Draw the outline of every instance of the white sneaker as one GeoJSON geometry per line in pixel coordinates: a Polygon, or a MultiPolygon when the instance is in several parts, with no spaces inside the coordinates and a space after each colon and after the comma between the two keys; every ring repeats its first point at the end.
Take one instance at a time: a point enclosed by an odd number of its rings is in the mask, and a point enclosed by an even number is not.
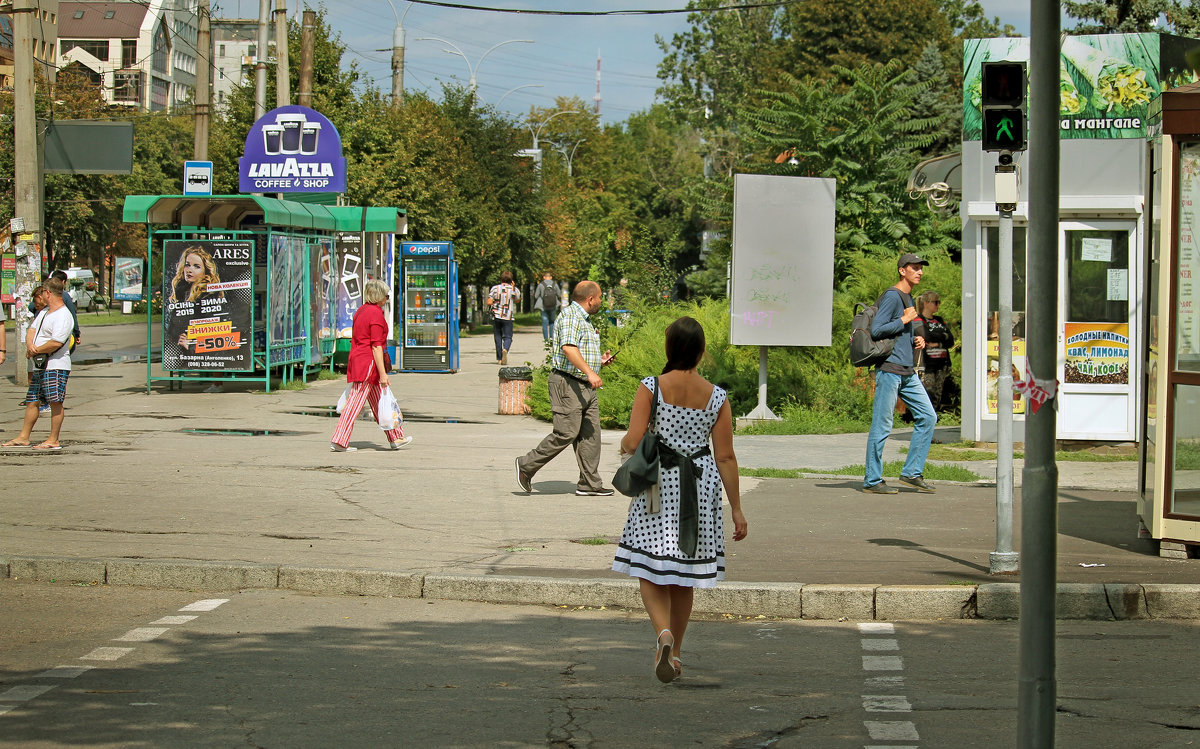
{"type": "Polygon", "coordinates": [[[357,448],[352,446],[343,447],[335,443],[331,443],[330,450],[334,452],[352,452],[357,451],[357,448]]]}
{"type": "Polygon", "coordinates": [[[413,436],[406,436],[399,441],[389,443],[391,450],[398,450],[411,444],[413,440],[413,436]]]}

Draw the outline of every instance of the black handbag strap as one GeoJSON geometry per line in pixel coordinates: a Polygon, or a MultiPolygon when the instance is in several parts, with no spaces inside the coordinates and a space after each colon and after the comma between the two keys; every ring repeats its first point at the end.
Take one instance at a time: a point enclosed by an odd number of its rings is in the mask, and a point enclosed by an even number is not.
{"type": "Polygon", "coordinates": [[[652,390],[652,402],[651,411],[647,429],[653,428],[657,432],[657,426],[656,421],[658,402],[658,376],[654,377],[654,382],[652,390]]]}

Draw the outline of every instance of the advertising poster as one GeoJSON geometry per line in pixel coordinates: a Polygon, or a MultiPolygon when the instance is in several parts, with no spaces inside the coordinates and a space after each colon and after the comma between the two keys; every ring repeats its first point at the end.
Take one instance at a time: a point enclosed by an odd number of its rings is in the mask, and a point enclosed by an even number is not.
{"type": "MultiPolygon", "coordinates": [[[[999,344],[998,340],[988,340],[987,345],[987,362],[986,399],[989,414],[994,415],[998,414],[999,344]]],[[[1013,339],[1012,344],[1012,370],[1011,375],[1015,384],[1025,379],[1026,357],[1025,340],[1013,339]]],[[[1025,402],[1014,386],[1013,399],[1013,414],[1025,414],[1025,402]]]]}
{"type": "Polygon", "coordinates": [[[1068,322],[1064,324],[1065,347],[1065,361],[1064,382],[1075,384],[1112,384],[1127,385],[1129,381],[1129,332],[1127,323],[1074,323],[1068,322]]]}
{"type": "Polygon", "coordinates": [[[16,270],[17,265],[15,253],[5,253],[0,256],[0,303],[7,304],[15,303],[16,270]]]}
{"type": "Polygon", "coordinates": [[[1180,147],[1179,169],[1178,250],[1176,289],[1176,357],[1179,368],[1194,371],[1200,358],[1200,316],[1197,309],[1197,302],[1200,298],[1195,280],[1200,277],[1200,197],[1200,145],[1186,144],[1180,147]]]}
{"type": "Polygon", "coordinates": [[[199,370],[250,371],[252,366],[250,331],[253,294],[254,248],[252,242],[224,240],[169,240],[163,242],[164,262],[164,289],[162,365],[168,371],[199,370]]]}
{"type": "Polygon", "coordinates": [[[362,303],[362,291],[364,280],[364,272],[362,234],[340,234],[337,239],[336,264],[334,268],[336,276],[335,324],[337,331],[337,337],[348,338],[352,335],[353,316],[362,303]]]}
{"type": "Polygon", "coordinates": [[[331,302],[333,289],[332,285],[331,266],[333,258],[333,243],[331,239],[322,238],[315,241],[310,247],[310,262],[312,266],[310,276],[314,291],[311,307],[310,340],[310,364],[318,364],[321,360],[321,341],[331,339],[333,335],[331,302]]]}
{"type": "MultiPolygon", "coordinates": [[[[1145,138],[1149,102],[1165,90],[1196,81],[1197,77],[1186,62],[1185,55],[1196,43],[1186,38],[1155,33],[1064,36],[1061,46],[1059,78],[1060,98],[1060,137],[1066,139],[1145,138]]],[[[981,69],[984,61],[1029,61],[1029,38],[968,39],[964,45],[964,140],[981,140],[981,69]]]]}
{"type": "Polygon", "coordinates": [[[272,346],[292,342],[306,337],[304,276],[305,272],[304,238],[276,234],[271,237],[270,310],[270,329],[272,346]]]}
{"type": "Polygon", "coordinates": [[[113,299],[119,301],[140,301],[143,296],[143,260],[139,258],[117,257],[114,262],[114,290],[113,299]]]}
{"type": "Polygon", "coordinates": [[[299,192],[345,192],[346,178],[346,165],[339,134],[331,122],[321,114],[307,107],[288,105],[269,111],[251,126],[245,142],[243,156],[238,160],[239,191],[243,193],[260,192],[284,193],[299,192]]]}

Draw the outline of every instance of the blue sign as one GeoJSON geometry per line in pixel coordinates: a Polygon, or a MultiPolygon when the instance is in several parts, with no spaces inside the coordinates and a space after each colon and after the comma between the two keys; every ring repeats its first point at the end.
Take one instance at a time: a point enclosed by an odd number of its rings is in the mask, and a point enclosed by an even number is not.
{"type": "Polygon", "coordinates": [[[426,242],[424,243],[401,243],[401,256],[419,257],[440,256],[452,256],[452,243],[448,242],[426,242]]]}
{"type": "Polygon", "coordinates": [[[183,196],[210,196],[212,192],[212,176],[213,166],[211,161],[185,161],[183,177],[183,196]]]}
{"type": "Polygon", "coordinates": [[[280,193],[303,192],[344,192],[346,184],[346,162],[337,130],[326,117],[307,107],[291,105],[271,110],[252,125],[246,138],[243,155],[239,160],[239,191],[243,193],[261,192],[280,193]]]}

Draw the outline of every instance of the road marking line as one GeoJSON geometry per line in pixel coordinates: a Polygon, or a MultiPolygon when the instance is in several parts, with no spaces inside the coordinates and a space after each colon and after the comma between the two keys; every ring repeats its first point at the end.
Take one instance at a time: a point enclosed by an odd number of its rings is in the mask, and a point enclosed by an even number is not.
{"type": "Polygon", "coordinates": [[[114,661],[133,651],[135,648],[113,647],[98,647],[86,655],[80,659],[89,660],[114,661]]]}
{"type": "Polygon", "coordinates": [[[882,740],[893,741],[897,740],[908,741],[915,741],[920,739],[915,724],[911,721],[863,721],[872,740],[882,740]]]}
{"type": "Polygon", "coordinates": [[[18,705],[0,705],[0,716],[16,708],[18,705]]]}
{"type": "Polygon", "coordinates": [[[912,706],[904,695],[862,695],[863,707],[868,712],[912,712],[912,706]]]}
{"type": "Polygon", "coordinates": [[[886,651],[899,651],[898,639],[885,639],[875,638],[873,639],[861,639],[862,650],[879,652],[886,651]]]}
{"type": "Polygon", "coordinates": [[[866,749],[918,749],[918,746],[908,745],[868,745],[863,748],[866,749]]]}
{"type": "Polygon", "coordinates": [[[178,611],[199,611],[203,612],[212,611],[224,603],[228,602],[230,599],[203,599],[178,609],[178,611]]]}
{"type": "Polygon", "coordinates": [[[903,686],[905,680],[905,676],[873,676],[865,679],[865,686],[886,687],[899,687],[903,686]]]}
{"type": "Polygon", "coordinates": [[[198,618],[197,616],[189,615],[183,615],[179,616],[165,616],[149,624],[153,625],[178,625],[187,623],[198,618]]]}
{"type": "Polygon", "coordinates": [[[867,671],[899,671],[903,670],[902,656],[868,656],[864,655],[862,658],[863,669],[867,671]]]}
{"type": "Polygon", "coordinates": [[[55,688],[58,685],[19,685],[10,688],[4,692],[0,694],[0,701],[19,702],[27,701],[55,688]]]}
{"type": "Polygon", "coordinates": [[[858,623],[859,631],[864,634],[868,633],[873,634],[894,634],[895,630],[893,623],[871,622],[858,623]]]}
{"type": "Polygon", "coordinates": [[[34,678],[74,678],[87,671],[96,668],[93,666],[74,666],[60,665],[39,674],[34,678]]]}
{"type": "Polygon", "coordinates": [[[146,628],[137,628],[129,631],[120,637],[112,639],[114,641],[139,642],[146,642],[154,640],[170,630],[166,627],[148,627],[146,628]]]}

